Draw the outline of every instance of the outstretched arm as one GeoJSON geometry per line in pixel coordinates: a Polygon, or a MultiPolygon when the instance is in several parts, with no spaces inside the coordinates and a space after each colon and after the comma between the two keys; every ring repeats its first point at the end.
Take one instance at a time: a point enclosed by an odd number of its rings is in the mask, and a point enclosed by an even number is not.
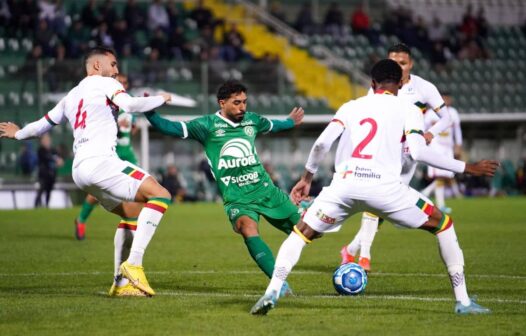
{"type": "Polygon", "coordinates": [[[283,120],[275,120],[277,119],[270,120],[270,129],[265,132],[270,132],[274,133],[290,129],[302,123],[304,115],[304,110],[300,107],[294,107],[287,119],[283,120]]]}
{"type": "Polygon", "coordinates": [[[118,92],[109,99],[120,108],[126,112],[134,113],[135,112],[147,112],[152,110],[158,107],[171,100],[171,95],[164,93],[160,94],[162,95],[147,97],[133,97],[125,92],[118,92]]]}
{"type": "Polygon", "coordinates": [[[174,122],[169,120],[162,117],[155,111],[151,111],[144,114],[152,126],[159,131],[164,134],[185,138],[187,137],[188,133],[186,129],[186,125],[181,122],[174,122]]]}
{"type": "Polygon", "coordinates": [[[309,155],[305,168],[306,169],[300,181],[295,185],[291,191],[291,199],[297,204],[309,195],[310,188],[314,174],[317,172],[320,164],[336,139],[340,136],[344,129],[343,125],[339,122],[331,122],[320,135],[314,144],[309,155]]]}

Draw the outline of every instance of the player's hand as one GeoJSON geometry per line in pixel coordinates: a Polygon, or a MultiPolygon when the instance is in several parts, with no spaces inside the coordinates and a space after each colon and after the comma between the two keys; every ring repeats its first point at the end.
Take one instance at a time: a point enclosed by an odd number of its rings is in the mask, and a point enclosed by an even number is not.
{"type": "Polygon", "coordinates": [[[290,196],[293,202],[297,205],[303,200],[308,198],[310,190],[311,184],[311,183],[306,181],[302,179],[292,188],[290,196]]]}
{"type": "Polygon", "coordinates": [[[170,102],[172,98],[172,95],[168,93],[165,92],[161,92],[160,95],[163,96],[163,97],[165,101],[165,103],[168,102],[170,102]]]}
{"type": "Polygon", "coordinates": [[[434,137],[432,133],[428,132],[427,131],[424,135],[424,138],[426,142],[426,145],[429,145],[434,137]]]}
{"type": "Polygon", "coordinates": [[[303,120],[304,115],[304,111],[302,107],[294,107],[288,117],[294,121],[294,125],[296,126],[301,124],[303,120]]]}
{"type": "Polygon", "coordinates": [[[489,160],[482,160],[475,163],[467,163],[465,169],[464,173],[470,174],[476,176],[494,176],[495,172],[500,165],[499,161],[489,160]]]}
{"type": "Polygon", "coordinates": [[[10,138],[14,139],[15,137],[16,132],[20,129],[16,124],[9,122],[4,122],[0,123],[0,138],[10,138]]]}

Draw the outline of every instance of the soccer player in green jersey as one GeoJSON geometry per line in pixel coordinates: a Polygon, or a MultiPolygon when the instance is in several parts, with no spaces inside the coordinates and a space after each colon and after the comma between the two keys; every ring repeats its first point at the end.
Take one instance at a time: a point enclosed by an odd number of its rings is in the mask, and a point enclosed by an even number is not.
{"type": "MultiPolygon", "coordinates": [[[[118,129],[116,151],[117,154],[121,159],[137,165],[138,161],[133,150],[133,147],[131,143],[131,138],[138,130],[135,125],[135,116],[129,113],[125,113],[121,109],[117,118],[118,129]]],[[[85,238],[86,222],[94,208],[98,204],[98,200],[94,197],[88,194],[85,199],[82,205],[81,210],[77,218],[75,218],[75,235],[77,240],[84,240],[85,238]]],[[[125,74],[119,73],[116,78],[123,86],[125,90],[129,89],[128,77],[125,74]]]]}
{"type": "MultiPolygon", "coordinates": [[[[275,259],[269,247],[260,237],[257,225],[262,215],[270,224],[288,235],[300,218],[300,213],[287,194],[274,185],[259,159],[255,146],[255,140],[258,135],[290,129],[302,122],[304,114],[303,108],[294,108],[286,120],[270,120],[252,112],[247,112],[247,89],[238,81],[227,81],[218,89],[217,98],[220,110],[215,113],[196,118],[187,122],[173,122],[163,118],[153,111],[145,114],[152,126],[165,134],[198,141],[203,146],[224,203],[224,208],[235,232],[242,236],[251,256],[267,277],[271,278],[274,267],[275,259]]],[[[282,289],[282,296],[291,291],[286,283],[282,289]]]]}

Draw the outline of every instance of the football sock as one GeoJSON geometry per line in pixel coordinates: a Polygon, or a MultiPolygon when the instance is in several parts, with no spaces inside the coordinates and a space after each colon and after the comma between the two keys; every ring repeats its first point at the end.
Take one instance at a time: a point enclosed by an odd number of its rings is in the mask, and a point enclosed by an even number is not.
{"type": "MultiPolygon", "coordinates": [[[[458,240],[454,228],[451,221],[449,228],[445,228],[436,234],[438,240],[440,253],[441,257],[447,268],[456,300],[461,302],[465,306],[470,304],[470,300],[468,294],[464,274],[464,259],[463,254],[458,242],[458,240]]],[[[443,216],[450,220],[449,216],[445,215],[443,216]]]]}
{"type": "Polygon", "coordinates": [[[80,213],[78,217],[78,221],[81,223],[86,223],[87,220],[94,208],[95,208],[96,204],[92,204],[88,202],[85,200],[82,205],[80,213]]]}
{"type": "Polygon", "coordinates": [[[137,221],[137,229],[134,237],[128,262],[135,266],[141,266],[142,264],[144,253],[155,232],[158,225],[171,200],[163,198],[151,198],[145,205],[141,211],[137,221]]]}
{"type": "Polygon", "coordinates": [[[137,218],[122,218],[119,224],[115,234],[114,241],[114,270],[115,282],[118,287],[122,287],[128,283],[128,279],[121,276],[119,270],[120,265],[125,261],[128,256],[130,252],[130,248],[132,244],[134,235],[137,227],[137,218]]]}
{"type": "Polygon", "coordinates": [[[360,238],[360,257],[364,258],[371,259],[370,250],[373,241],[378,228],[379,222],[379,218],[375,215],[365,212],[362,216],[361,226],[360,233],[361,231],[360,238]]]}
{"type": "Polygon", "coordinates": [[[357,233],[354,238],[347,246],[347,252],[351,255],[355,257],[360,249],[360,235],[362,231],[362,226],[359,231],[357,233]]]}
{"type": "Polygon", "coordinates": [[[445,190],[444,181],[442,180],[438,180],[436,181],[435,194],[436,206],[440,209],[442,209],[445,205],[445,195],[444,197],[445,190]]]}
{"type": "Polygon", "coordinates": [[[435,189],[436,185],[436,180],[433,181],[433,182],[429,184],[426,188],[421,191],[421,193],[425,196],[429,198],[431,194],[435,189]]]}
{"type": "Polygon", "coordinates": [[[282,244],[278,253],[272,278],[266,290],[265,294],[279,293],[288,275],[299,259],[303,248],[307,244],[305,239],[293,231],[282,244]]]}
{"type": "Polygon", "coordinates": [[[270,249],[266,243],[258,236],[254,236],[245,238],[245,243],[251,256],[261,270],[266,274],[268,278],[272,278],[272,273],[274,269],[275,261],[274,257],[270,249]]]}

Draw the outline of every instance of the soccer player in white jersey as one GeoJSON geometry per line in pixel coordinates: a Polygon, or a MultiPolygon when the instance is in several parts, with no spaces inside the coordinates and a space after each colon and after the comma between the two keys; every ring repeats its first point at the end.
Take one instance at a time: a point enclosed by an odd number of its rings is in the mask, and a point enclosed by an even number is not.
{"type": "Polygon", "coordinates": [[[436,235],[441,255],[449,273],[456,301],[455,312],[460,314],[477,313],[488,313],[489,309],[482,307],[469,298],[464,277],[464,261],[451,218],[437,209],[423,195],[402,182],[400,174],[402,167],[400,138],[404,133],[413,159],[445,169],[477,175],[493,175],[499,162],[486,160],[471,165],[449,158],[444,158],[427,148],[423,134],[423,122],[421,112],[413,105],[396,96],[401,83],[402,71],[396,62],[386,59],[378,62],[371,71],[374,93],[342,105],[332,120],[316,141],[310,153],[304,175],[291,191],[292,198],[296,203],[308,196],[313,176],[332,144],[346,130],[352,144],[352,154],[337,166],[330,186],[325,187],[306,212],[303,218],[279,249],[272,278],[266,292],[251,309],[251,314],[265,314],[277,304],[279,290],[294,266],[298,261],[304,246],[325,232],[338,230],[343,222],[350,216],[359,212],[368,211],[378,214],[395,224],[409,228],[423,229],[436,235]]]}
{"type": "MultiPolygon", "coordinates": [[[[424,138],[429,145],[432,139],[449,127],[451,122],[448,111],[442,98],[436,86],[420,77],[411,73],[413,66],[413,62],[410,48],[404,44],[397,44],[388,49],[388,58],[397,62],[403,70],[402,81],[403,85],[397,95],[415,105],[424,113],[428,110],[434,111],[439,118],[438,122],[424,133],[424,138]]],[[[355,236],[351,243],[343,247],[340,252],[342,259],[341,263],[343,264],[355,261],[355,257],[360,251],[360,256],[358,263],[368,272],[371,268],[370,264],[371,256],[370,249],[379,225],[383,221],[377,216],[370,213],[363,213],[360,230],[355,236]]],[[[409,154],[409,149],[406,144],[403,148],[404,159],[402,171],[402,180],[408,186],[416,170],[416,163],[409,154]]],[[[344,135],[338,145],[336,153],[336,162],[337,164],[347,159],[351,154],[350,149],[353,145],[348,141],[349,137],[344,135]]],[[[370,89],[369,94],[373,94],[370,89]]]]}
{"type": "Polygon", "coordinates": [[[119,73],[115,53],[110,49],[103,47],[95,47],[88,52],[85,58],[87,76],[75,87],[50,111],[42,118],[21,128],[10,122],[0,123],[0,136],[20,140],[42,135],[54,126],[67,120],[73,129],[74,142],[73,146],[74,156],[72,176],[75,183],[82,190],[96,197],[105,209],[120,216],[122,220],[115,237],[115,260],[122,258],[124,241],[132,224],[138,223],[127,260],[122,262],[119,269],[123,276],[115,279],[109,295],[130,296],[151,296],[155,293],[148,283],[142,265],[144,253],[171,199],[170,193],[145,171],[133,164],[119,159],[115,151],[117,136],[117,127],[116,120],[119,108],[127,112],[148,112],[170,100],[170,94],[162,94],[158,96],[134,98],[128,95],[121,84],[115,78],[119,73]]]}
{"type": "MultiPolygon", "coordinates": [[[[444,92],[443,97],[449,112],[452,123],[451,127],[438,134],[433,141],[429,145],[437,152],[449,157],[453,157],[458,158],[460,154],[462,145],[462,133],[460,125],[460,118],[457,110],[451,106],[451,97],[444,92]]],[[[449,171],[440,169],[433,167],[427,167],[427,176],[433,180],[431,184],[425,188],[422,192],[428,198],[433,191],[436,204],[442,212],[451,213],[451,208],[447,207],[445,203],[445,188],[448,184],[452,187],[454,193],[457,198],[460,194],[458,187],[454,180],[454,173],[449,171]]],[[[426,128],[432,127],[438,120],[437,116],[432,113],[426,113],[424,116],[424,123],[426,128]]]]}

